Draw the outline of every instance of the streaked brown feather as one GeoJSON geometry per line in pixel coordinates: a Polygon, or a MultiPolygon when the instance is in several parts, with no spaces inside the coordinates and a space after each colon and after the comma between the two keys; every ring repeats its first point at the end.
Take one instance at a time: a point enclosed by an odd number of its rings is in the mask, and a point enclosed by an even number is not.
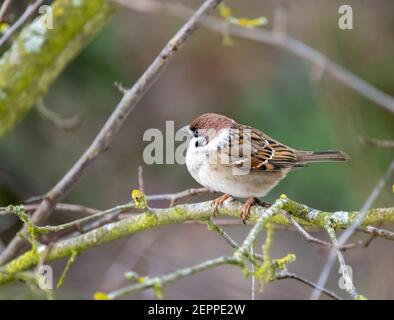
{"type": "Polygon", "coordinates": [[[266,135],[253,127],[237,125],[232,130],[231,128],[228,148],[223,150],[226,154],[228,151],[231,156],[228,165],[238,167],[242,166],[245,161],[249,161],[244,156],[244,151],[242,147],[244,144],[250,142],[251,150],[250,155],[251,170],[260,171],[275,171],[296,166],[300,166],[297,160],[296,155],[294,150],[282,144],[266,135]]]}

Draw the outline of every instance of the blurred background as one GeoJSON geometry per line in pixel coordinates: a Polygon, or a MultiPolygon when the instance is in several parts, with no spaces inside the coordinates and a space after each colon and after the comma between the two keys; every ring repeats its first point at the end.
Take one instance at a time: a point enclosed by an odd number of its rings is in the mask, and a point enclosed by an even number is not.
{"type": "MultiPolygon", "coordinates": [[[[130,201],[130,190],[138,187],[137,170],[139,165],[143,166],[146,194],[171,193],[198,186],[183,165],[145,165],[142,154],[147,144],[141,137],[148,128],[157,128],[165,132],[165,120],[174,120],[176,128],[180,128],[202,113],[209,112],[221,113],[262,130],[287,145],[306,150],[342,149],[353,158],[345,164],[317,164],[290,174],[265,200],[272,201],[282,193],[297,201],[322,210],[358,210],[383,174],[393,157],[393,150],[372,148],[360,143],[359,137],[394,139],[394,116],[324,73],[318,81],[313,75],[313,69],[307,62],[278,48],[237,38],[232,46],[222,45],[222,35],[202,28],[189,41],[130,115],[111,147],[87,172],[64,201],[104,209],[130,201]]],[[[78,115],[83,121],[77,130],[66,132],[57,129],[34,109],[16,126],[0,140],[0,206],[20,203],[29,197],[44,194],[63,176],[91,142],[122,96],[113,83],[118,81],[128,88],[140,76],[183,21],[166,15],[152,15],[123,8],[119,11],[102,31],[66,69],[49,91],[44,100],[47,107],[65,116],[78,115]]],[[[80,255],[68,274],[64,286],[55,294],[58,299],[91,299],[94,292],[114,290],[129,283],[124,278],[124,272],[132,270],[142,275],[161,275],[230,252],[228,245],[204,226],[187,224],[161,227],[99,246],[80,255]]],[[[344,1],[299,0],[290,3],[288,29],[290,34],[316,49],[385,92],[394,96],[394,2],[389,0],[364,1],[346,1],[353,7],[354,29],[341,31],[338,27],[338,8],[344,1]]],[[[377,238],[369,247],[347,251],[344,256],[353,268],[353,276],[356,286],[361,293],[372,299],[394,299],[393,243],[377,238]]],[[[164,289],[164,298],[185,299],[249,299],[251,295],[251,279],[245,279],[237,268],[220,267],[178,281],[164,289]]],[[[315,282],[328,255],[325,250],[307,242],[297,232],[278,230],[275,234],[271,257],[279,258],[291,252],[296,254],[297,259],[288,269],[315,282]]],[[[266,285],[264,291],[257,293],[257,299],[307,299],[311,288],[293,280],[282,280],[266,285]]],[[[235,16],[249,17],[266,16],[272,23],[277,0],[228,1],[235,16]]],[[[25,284],[14,283],[0,286],[0,299],[36,299],[44,297],[34,294],[25,284]]],[[[15,217],[1,217],[0,222],[0,246],[4,246],[21,226],[15,217]]],[[[393,206],[392,177],[373,206],[384,207],[393,206]]],[[[251,227],[241,225],[225,228],[235,240],[241,241],[251,227]]],[[[338,265],[332,271],[327,287],[346,298],[346,293],[338,288],[338,265]]],[[[57,224],[67,222],[78,217],[54,214],[48,223],[57,224]]],[[[52,262],[56,279],[62,273],[66,260],[52,262]]],[[[189,203],[212,199],[214,195],[203,195],[183,200],[189,203]]],[[[128,298],[154,298],[151,290],[128,298]]],[[[184,0],[183,4],[196,8],[202,1],[184,0]]],[[[151,206],[166,207],[168,202],[155,202],[151,206]]],[[[318,238],[327,239],[326,233],[315,233],[318,238]]],[[[262,232],[256,248],[265,240],[262,232]]]]}

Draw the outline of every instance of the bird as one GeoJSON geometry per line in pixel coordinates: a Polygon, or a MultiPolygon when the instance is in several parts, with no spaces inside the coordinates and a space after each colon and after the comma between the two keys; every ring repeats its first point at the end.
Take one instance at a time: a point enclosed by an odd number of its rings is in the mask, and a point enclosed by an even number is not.
{"type": "Polygon", "coordinates": [[[319,162],[345,161],[351,158],[342,151],[329,150],[325,151],[303,151],[292,148],[276,140],[259,130],[251,126],[240,124],[226,116],[214,113],[206,113],[197,117],[188,125],[182,128],[189,138],[186,153],[185,163],[190,174],[198,183],[210,190],[223,193],[223,195],[212,201],[214,216],[227,199],[238,198],[247,198],[240,212],[243,223],[249,218],[250,208],[257,203],[268,207],[269,203],[261,202],[258,198],[266,196],[293,169],[305,167],[310,163],[319,162]]]}

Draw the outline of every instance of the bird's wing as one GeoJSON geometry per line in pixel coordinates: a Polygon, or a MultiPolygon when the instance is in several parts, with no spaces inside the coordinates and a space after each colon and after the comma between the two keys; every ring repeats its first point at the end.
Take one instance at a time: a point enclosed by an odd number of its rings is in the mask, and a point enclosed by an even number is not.
{"type": "Polygon", "coordinates": [[[287,168],[300,166],[294,150],[279,142],[271,138],[255,128],[244,126],[239,126],[230,130],[229,140],[221,150],[221,158],[222,164],[228,165],[234,167],[245,167],[249,165],[251,170],[258,171],[275,171],[287,168]]]}

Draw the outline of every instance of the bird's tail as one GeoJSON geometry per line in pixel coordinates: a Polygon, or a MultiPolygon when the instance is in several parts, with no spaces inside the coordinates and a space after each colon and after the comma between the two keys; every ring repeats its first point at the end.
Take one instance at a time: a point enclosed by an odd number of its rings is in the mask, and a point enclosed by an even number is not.
{"type": "Polygon", "coordinates": [[[302,165],[313,162],[326,162],[345,161],[351,158],[345,153],[341,151],[338,151],[328,150],[326,151],[300,151],[296,152],[296,158],[300,165],[302,165]]]}

